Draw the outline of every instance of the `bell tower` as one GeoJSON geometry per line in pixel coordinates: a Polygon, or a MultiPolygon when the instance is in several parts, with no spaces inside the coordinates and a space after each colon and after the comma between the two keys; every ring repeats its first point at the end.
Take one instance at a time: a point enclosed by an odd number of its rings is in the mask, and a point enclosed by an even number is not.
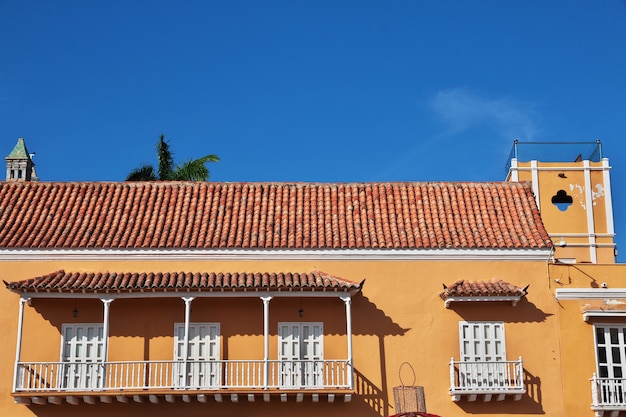
{"type": "Polygon", "coordinates": [[[19,138],[17,143],[9,155],[5,158],[6,164],[6,181],[38,181],[35,171],[35,167],[30,154],[27,149],[23,138],[19,138]]]}
{"type": "Polygon", "coordinates": [[[516,140],[509,159],[507,181],[530,181],[545,226],[555,246],[554,261],[566,263],[593,263],[610,264],[615,263],[616,253],[616,246],[614,242],[614,230],[609,161],[602,154],[602,146],[600,141],[590,142],[521,142],[516,140]]]}

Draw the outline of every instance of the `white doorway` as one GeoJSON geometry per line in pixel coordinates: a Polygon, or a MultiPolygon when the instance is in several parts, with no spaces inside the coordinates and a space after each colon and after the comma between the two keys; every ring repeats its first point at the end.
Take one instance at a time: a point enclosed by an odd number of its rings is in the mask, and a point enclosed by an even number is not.
{"type": "Polygon", "coordinates": [[[278,355],[280,371],[280,382],[281,387],[302,388],[323,387],[323,324],[319,322],[280,322],[279,326],[279,350],[278,355]]]}
{"type": "Polygon", "coordinates": [[[88,390],[102,388],[104,365],[104,347],[103,324],[94,324],[84,323],[82,324],[63,324],[62,329],[62,372],[60,372],[61,381],[59,382],[61,389],[88,390]]]}
{"type": "MultiPolygon", "coordinates": [[[[218,388],[221,384],[221,365],[219,361],[220,357],[220,328],[219,323],[189,323],[187,366],[183,363],[176,363],[174,369],[174,386],[178,388],[191,388],[195,389],[206,388],[218,388]]],[[[185,327],[184,323],[175,323],[175,345],[174,360],[178,362],[184,362],[185,358],[184,347],[184,337],[185,327]]]]}

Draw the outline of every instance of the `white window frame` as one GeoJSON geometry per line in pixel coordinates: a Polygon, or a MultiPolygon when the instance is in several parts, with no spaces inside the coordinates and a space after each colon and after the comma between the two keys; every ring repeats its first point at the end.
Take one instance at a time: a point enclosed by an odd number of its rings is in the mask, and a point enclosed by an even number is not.
{"type": "Polygon", "coordinates": [[[190,322],[189,326],[188,347],[189,357],[185,356],[183,352],[184,346],[184,339],[185,323],[174,323],[174,359],[175,363],[173,371],[173,385],[178,388],[192,388],[196,389],[207,388],[216,388],[222,385],[222,368],[220,358],[221,344],[220,323],[210,322],[190,322]]]}
{"type": "Polygon", "coordinates": [[[464,321],[460,321],[459,326],[460,361],[472,361],[489,362],[506,361],[505,327],[503,321],[474,321],[470,322],[464,321]]]}
{"type": "Polygon", "coordinates": [[[506,362],[506,352],[504,326],[504,321],[474,321],[470,322],[460,321],[459,326],[460,360],[459,367],[459,378],[463,386],[483,387],[491,389],[506,386],[509,379],[506,364],[498,364],[498,362],[506,362]]]}
{"type": "Polygon", "coordinates": [[[626,379],[626,325],[622,324],[594,324],[594,340],[596,363],[596,372],[598,377],[603,378],[609,378],[626,379]],[[617,340],[612,340],[611,333],[611,329],[616,329],[617,340]],[[602,344],[599,339],[599,333],[602,329],[603,340],[602,344]],[[601,355],[604,350],[604,360],[601,361],[601,355]],[[617,361],[615,357],[616,352],[619,356],[617,361]]]}
{"type": "Polygon", "coordinates": [[[278,355],[280,371],[280,379],[279,383],[280,387],[297,388],[311,388],[324,386],[324,335],[323,322],[278,322],[278,355]]]}
{"type": "Polygon", "coordinates": [[[102,323],[75,323],[69,324],[63,323],[62,328],[60,356],[61,369],[58,375],[59,379],[58,384],[62,389],[75,390],[89,390],[102,388],[104,373],[104,362],[106,361],[104,349],[104,327],[102,323]],[[68,332],[72,333],[68,341],[68,332]]]}
{"type": "Polygon", "coordinates": [[[594,331],[594,345],[596,365],[596,373],[594,377],[593,391],[594,405],[600,404],[607,410],[622,409],[626,404],[626,324],[602,324],[598,323],[593,325],[594,331]],[[616,336],[614,339],[612,330],[615,330],[614,335],[616,336]],[[600,333],[602,336],[602,341],[600,338],[600,333]]]}

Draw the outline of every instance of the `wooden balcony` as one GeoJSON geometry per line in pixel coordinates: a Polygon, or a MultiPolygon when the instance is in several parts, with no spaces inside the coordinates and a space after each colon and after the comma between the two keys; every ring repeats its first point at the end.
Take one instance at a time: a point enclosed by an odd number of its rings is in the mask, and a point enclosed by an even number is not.
{"type": "Polygon", "coordinates": [[[512,395],[515,400],[519,400],[526,391],[524,384],[523,362],[521,357],[516,361],[499,361],[495,362],[479,361],[456,361],[451,358],[450,367],[450,391],[453,401],[460,401],[462,396],[466,396],[469,401],[475,401],[478,395],[482,395],[484,401],[491,401],[494,396],[496,401],[501,401],[508,395],[512,395]]]}
{"type": "Polygon", "coordinates": [[[626,411],[626,378],[600,378],[594,373],[591,379],[592,399],[592,409],[595,413],[597,417],[602,417],[606,414],[612,417],[617,417],[621,411],[626,411]]]}
{"type": "Polygon", "coordinates": [[[332,402],[338,396],[349,402],[352,394],[351,380],[352,369],[348,360],[285,361],[273,360],[221,360],[217,361],[136,361],[88,363],[82,362],[18,362],[13,396],[18,403],[59,404],[64,400],[71,404],[103,402],[108,403],[114,401],[126,402],[130,399],[141,403],[146,398],[151,402],[157,402],[161,399],[174,403],[178,397],[188,403],[194,398],[205,403],[210,396],[220,403],[226,397],[235,402],[242,396],[253,402],[257,397],[269,402],[272,395],[280,397],[280,401],[286,401],[288,396],[295,397],[295,401],[302,401],[304,395],[310,395],[314,401],[319,401],[321,396],[332,402]]]}

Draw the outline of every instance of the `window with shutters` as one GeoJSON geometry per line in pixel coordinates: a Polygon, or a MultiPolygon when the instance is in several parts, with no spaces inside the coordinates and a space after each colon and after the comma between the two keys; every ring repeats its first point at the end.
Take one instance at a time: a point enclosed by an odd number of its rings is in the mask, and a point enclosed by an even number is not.
{"type": "Polygon", "coordinates": [[[451,360],[451,385],[450,392],[456,402],[460,399],[460,395],[468,395],[472,401],[479,394],[485,394],[485,401],[490,400],[492,395],[496,394],[498,399],[502,399],[507,394],[515,394],[515,399],[520,399],[525,390],[523,376],[523,366],[521,357],[516,361],[507,360],[506,351],[504,322],[496,321],[467,322],[463,321],[459,324],[460,357],[458,361],[451,360]]]}
{"type": "Polygon", "coordinates": [[[598,324],[594,325],[595,337],[596,359],[596,373],[592,379],[593,383],[593,409],[607,411],[626,410],[626,325],[612,324],[598,324]]]}

